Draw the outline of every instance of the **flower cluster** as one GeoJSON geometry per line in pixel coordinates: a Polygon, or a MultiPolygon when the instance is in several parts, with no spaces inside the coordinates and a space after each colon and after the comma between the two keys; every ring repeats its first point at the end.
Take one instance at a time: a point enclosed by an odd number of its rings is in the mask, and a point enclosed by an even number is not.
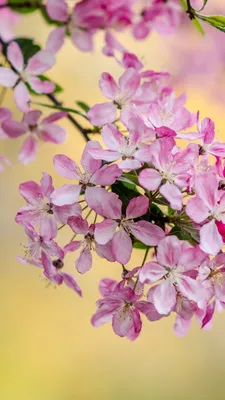
{"type": "Polygon", "coordinates": [[[90,141],[86,144],[81,160],[81,167],[65,155],[59,154],[54,157],[55,171],[63,177],[73,181],[57,188],[53,188],[51,176],[44,172],[40,185],[32,181],[20,184],[20,193],[28,204],[20,209],[16,217],[16,222],[24,226],[28,239],[25,257],[19,260],[41,267],[46,278],[57,285],[64,283],[81,295],[76,279],[62,270],[69,252],[75,253],[74,259],[77,272],[83,274],[91,269],[93,252],[107,261],[120,264],[122,269],[122,280],[103,279],[100,283],[101,298],[97,303],[97,311],[92,318],[92,325],[97,326],[111,320],[115,334],[134,340],[139,335],[142,326],[141,313],[151,322],[167,317],[172,313],[176,314],[174,329],[177,335],[182,336],[186,333],[194,316],[205,330],[210,326],[215,309],[222,310],[225,304],[225,256],[222,251],[225,235],[225,213],[224,172],[225,144],[215,140],[215,123],[209,118],[200,119],[199,113],[192,113],[185,106],[186,98],[185,93],[177,97],[170,86],[167,75],[149,71],[139,72],[133,68],[128,68],[116,82],[110,74],[103,72],[100,82],[101,91],[109,101],[92,107],[87,114],[90,121],[102,133],[103,147],[96,141],[90,141]],[[70,242],[59,246],[60,230],[66,226],[73,232],[70,242]],[[132,266],[132,252],[144,249],[144,258],[141,266],[132,266]]]}

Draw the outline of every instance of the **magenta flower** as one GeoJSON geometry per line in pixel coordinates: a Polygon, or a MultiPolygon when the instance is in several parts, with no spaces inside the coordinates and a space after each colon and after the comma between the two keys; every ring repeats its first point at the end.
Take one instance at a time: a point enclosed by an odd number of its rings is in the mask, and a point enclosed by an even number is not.
{"type": "Polygon", "coordinates": [[[68,224],[75,233],[83,236],[83,239],[78,241],[73,241],[64,247],[65,255],[68,251],[71,252],[75,251],[80,248],[82,249],[78,258],[75,262],[76,267],[78,272],[83,274],[89,270],[92,266],[92,250],[95,250],[100,257],[105,258],[109,261],[115,261],[114,257],[112,253],[112,245],[110,241],[105,245],[101,245],[96,242],[95,233],[95,227],[94,223],[89,226],[87,221],[80,216],[76,217],[72,216],[68,218],[68,224]]]}
{"type": "Polygon", "coordinates": [[[58,233],[53,230],[49,230],[49,226],[42,224],[40,228],[40,233],[39,235],[29,223],[25,227],[25,231],[27,235],[29,240],[27,245],[25,246],[26,250],[26,256],[31,259],[33,258],[37,260],[41,257],[42,250],[44,250],[47,254],[51,256],[55,256],[61,259],[64,255],[63,251],[53,239],[56,233],[58,233]]]}
{"type": "Polygon", "coordinates": [[[209,254],[217,254],[223,246],[223,240],[218,230],[216,221],[220,221],[225,224],[225,195],[223,191],[218,190],[218,181],[216,175],[211,172],[200,175],[196,181],[195,188],[196,196],[188,201],[186,208],[186,212],[189,217],[198,224],[202,224],[200,231],[200,246],[202,250],[209,254]]]}
{"type": "MultiPolygon", "coordinates": [[[[105,160],[110,162],[122,159],[118,165],[120,169],[128,171],[138,169],[142,166],[144,162],[150,161],[149,150],[149,146],[142,144],[144,129],[145,128],[143,122],[138,120],[139,126],[137,129],[130,129],[129,137],[126,137],[112,124],[105,125],[102,130],[102,137],[104,144],[109,148],[106,150],[102,149],[100,145],[99,148],[92,148],[88,151],[92,157],[97,160],[105,160]],[[143,127],[143,131],[139,129],[143,127]]],[[[130,124],[133,122],[136,126],[136,119],[131,119],[130,124]]]]}
{"type": "Polygon", "coordinates": [[[66,137],[66,133],[64,129],[59,126],[54,124],[54,122],[62,118],[68,114],[64,112],[58,112],[54,113],[43,119],[39,122],[42,112],[38,110],[33,110],[24,115],[22,122],[14,121],[10,119],[5,119],[2,124],[2,128],[9,138],[16,138],[25,134],[29,132],[29,135],[25,141],[23,145],[19,155],[19,159],[23,164],[27,164],[34,160],[36,156],[38,147],[40,141],[50,142],[60,144],[64,142],[66,137]]]}
{"type": "Polygon", "coordinates": [[[51,194],[54,190],[51,176],[44,172],[41,181],[40,185],[33,181],[28,181],[20,184],[19,189],[21,195],[25,200],[28,204],[20,209],[16,217],[16,221],[17,223],[25,225],[29,223],[33,226],[40,224],[41,231],[52,232],[52,237],[55,237],[57,234],[57,222],[62,224],[66,224],[69,216],[74,215],[81,215],[81,206],[77,203],[65,206],[59,207],[52,204],[50,198],[51,194]]]}
{"type": "Polygon", "coordinates": [[[131,340],[135,340],[139,336],[142,326],[138,305],[140,296],[136,294],[130,287],[126,286],[124,280],[115,286],[115,281],[109,280],[104,280],[103,291],[101,288],[101,292],[105,296],[97,302],[98,311],[92,316],[91,323],[95,328],[112,320],[112,326],[115,333],[121,337],[126,337],[131,340]]]}
{"type": "Polygon", "coordinates": [[[54,204],[59,206],[72,204],[78,200],[81,190],[85,191],[85,196],[89,191],[94,196],[95,187],[94,189],[93,186],[98,185],[108,186],[114,183],[117,178],[121,176],[122,172],[117,165],[106,165],[102,167],[102,163],[101,160],[95,160],[89,153],[90,149],[100,149],[101,147],[99,143],[95,141],[89,141],[86,145],[82,155],[81,162],[83,168],[83,172],[75,162],[66,156],[62,155],[56,155],[54,158],[54,165],[58,174],[68,179],[78,180],[79,184],[66,184],[54,191],[51,196],[51,200],[54,204]]]}
{"type": "Polygon", "coordinates": [[[30,58],[26,67],[24,64],[24,58],[20,48],[16,42],[11,42],[7,48],[7,58],[17,72],[15,72],[10,68],[0,67],[0,84],[8,88],[14,88],[14,95],[15,101],[19,109],[23,112],[28,112],[30,108],[29,104],[30,100],[30,95],[26,85],[27,82],[36,93],[50,93],[54,91],[55,85],[48,81],[43,81],[37,76],[42,74],[49,69],[52,68],[55,63],[55,56],[46,51],[40,51],[30,58]]]}
{"type": "Polygon", "coordinates": [[[175,143],[173,138],[162,138],[154,141],[150,146],[151,164],[156,168],[147,168],[142,170],[139,175],[139,184],[150,191],[159,189],[159,191],[168,201],[172,209],[181,210],[183,201],[181,189],[188,186],[189,179],[191,178],[191,171],[193,164],[197,161],[198,155],[198,146],[194,144],[190,144],[184,151],[176,151],[173,153],[175,143]]]}
{"type": "Polygon", "coordinates": [[[146,213],[149,207],[149,201],[147,197],[143,196],[139,196],[132,199],[129,203],[126,210],[126,216],[122,215],[122,203],[118,196],[113,193],[102,192],[101,196],[102,210],[99,209],[96,198],[92,200],[90,206],[99,214],[107,218],[103,222],[96,224],[95,231],[95,236],[97,243],[104,245],[112,239],[112,251],[117,261],[122,264],[126,264],[130,259],[132,251],[132,241],[129,235],[132,235],[145,244],[149,246],[156,246],[165,235],[164,231],[160,227],[150,223],[150,222],[143,220],[135,222],[133,221],[146,213]],[[120,230],[116,231],[118,226],[120,230]]]}
{"type": "Polygon", "coordinates": [[[157,250],[157,262],[147,262],[142,268],[140,272],[139,278],[142,283],[150,283],[150,284],[161,281],[155,288],[153,292],[153,303],[158,313],[163,314],[167,314],[174,309],[177,299],[177,293],[181,292],[181,295],[192,301],[197,302],[202,299],[204,294],[201,283],[195,279],[197,274],[195,270],[205,258],[205,254],[197,247],[192,248],[184,242],[183,244],[176,236],[169,236],[159,242],[157,250]]]}

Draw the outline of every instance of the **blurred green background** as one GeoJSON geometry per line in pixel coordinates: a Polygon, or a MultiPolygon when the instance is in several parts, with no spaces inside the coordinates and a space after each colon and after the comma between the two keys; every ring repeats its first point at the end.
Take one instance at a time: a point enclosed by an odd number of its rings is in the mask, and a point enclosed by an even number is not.
{"type": "MultiPolygon", "coordinates": [[[[25,240],[22,228],[14,223],[14,217],[19,207],[24,204],[18,193],[18,183],[31,179],[39,182],[42,171],[47,171],[53,176],[55,185],[63,184],[63,179],[56,175],[52,162],[54,154],[63,153],[78,161],[85,143],[78,133],[66,120],[61,123],[68,131],[68,141],[63,145],[42,144],[36,161],[27,166],[20,165],[17,160],[18,151],[23,139],[1,141],[0,153],[9,157],[13,164],[0,175],[1,189],[0,193],[1,209],[1,283],[0,296],[1,300],[0,359],[0,400],[92,400],[199,399],[224,399],[225,323],[225,313],[216,315],[212,330],[204,333],[194,321],[188,335],[181,340],[173,334],[173,317],[152,324],[144,320],[142,333],[136,342],[132,343],[113,334],[110,324],[97,329],[93,328],[90,323],[90,318],[95,310],[95,302],[98,298],[98,281],[104,277],[119,278],[121,273],[120,267],[95,257],[94,268],[84,276],[77,276],[85,297],[81,299],[69,289],[62,287],[56,289],[52,287],[46,288],[46,282],[40,279],[40,271],[31,266],[19,264],[16,260],[16,255],[24,253],[21,245],[25,240]]],[[[66,89],[60,97],[67,106],[73,106],[75,100],[83,100],[91,105],[103,100],[97,83],[101,73],[106,70],[117,77],[123,72],[114,60],[101,56],[102,37],[98,36],[94,54],[84,54],[75,49],[68,40],[58,55],[58,62],[50,76],[66,89]]],[[[122,34],[120,39],[145,62],[146,68],[166,71],[174,57],[167,39],[154,34],[144,42],[134,42],[128,35],[122,34]]],[[[185,79],[176,89],[178,94],[187,91],[189,98],[189,108],[193,111],[200,109],[202,117],[208,116],[216,121],[217,138],[225,140],[224,104],[215,101],[207,92],[207,84],[213,85],[209,78],[203,88],[196,91],[194,85],[186,86],[185,79]]],[[[22,18],[17,31],[21,35],[35,37],[43,44],[49,31],[36,14],[22,18]]],[[[4,105],[13,109],[15,118],[20,118],[9,89],[4,105]]],[[[139,265],[143,255],[137,252],[132,259],[130,267],[139,265]]],[[[60,232],[60,242],[65,243],[72,234],[68,231],[60,232]]],[[[76,274],[72,254],[67,265],[68,269],[76,274]]],[[[183,46],[196,37],[189,31],[189,36],[184,39],[183,46]]]]}

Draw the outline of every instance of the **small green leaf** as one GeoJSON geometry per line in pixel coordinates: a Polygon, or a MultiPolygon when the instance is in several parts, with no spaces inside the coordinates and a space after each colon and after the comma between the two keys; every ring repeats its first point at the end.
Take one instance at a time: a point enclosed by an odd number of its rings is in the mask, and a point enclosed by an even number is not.
{"type": "Polygon", "coordinates": [[[90,109],[90,106],[85,103],[86,102],[80,101],[76,101],[75,103],[84,111],[87,113],[90,109]]]}
{"type": "MultiPolygon", "coordinates": [[[[58,84],[54,82],[50,79],[47,77],[43,75],[39,75],[38,77],[39,77],[41,81],[49,81],[53,83],[54,83],[55,87],[55,89],[53,93],[53,94],[57,94],[62,92],[63,90],[63,88],[58,84]]],[[[36,93],[29,85],[28,83],[27,86],[29,90],[30,93],[37,96],[43,96],[43,94],[36,93]]]]}
{"type": "Polygon", "coordinates": [[[194,225],[188,224],[176,224],[171,230],[169,234],[177,236],[180,240],[184,240],[187,241],[193,245],[195,245],[199,243],[199,231],[192,226],[194,225]]]}
{"type": "Polygon", "coordinates": [[[61,106],[59,106],[47,104],[36,102],[32,102],[32,104],[38,105],[44,107],[52,109],[54,109],[67,112],[76,114],[81,116],[85,118],[87,117],[79,111],[78,110],[74,110],[74,109],[61,106]]]}
{"type": "Polygon", "coordinates": [[[150,247],[141,242],[137,241],[136,240],[133,244],[133,248],[142,250],[145,249],[145,250],[150,247]]]}
{"type": "Polygon", "coordinates": [[[196,28],[201,34],[202,35],[203,35],[204,37],[205,33],[200,22],[196,19],[193,19],[192,22],[196,28]]]}
{"type": "Polygon", "coordinates": [[[8,2],[8,6],[13,10],[19,13],[24,14],[32,13],[36,11],[40,8],[42,4],[41,4],[42,2],[38,0],[31,0],[27,1],[23,0],[11,0],[8,2]]]}
{"type": "Polygon", "coordinates": [[[216,15],[206,16],[196,13],[196,17],[206,22],[212,26],[223,32],[225,32],[225,16],[221,15],[216,15]]]}

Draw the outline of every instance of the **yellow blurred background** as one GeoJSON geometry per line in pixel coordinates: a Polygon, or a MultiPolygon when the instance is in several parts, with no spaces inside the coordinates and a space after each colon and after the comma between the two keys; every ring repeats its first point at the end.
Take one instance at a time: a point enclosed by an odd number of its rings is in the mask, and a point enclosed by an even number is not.
{"type": "MultiPolygon", "coordinates": [[[[173,317],[152,324],[144,320],[142,335],[133,343],[118,337],[113,333],[110,324],[97,329],[91,326],[90,318],[95,310],[95,302],[98,298],[98,281],[104,277],[113,277],[119,279],[121,272],[119,264],[110,264],[98,258],[94,259],[94,267],[90,272],[78,278],[85,298],[80,299],[74,292],[64,287],[46,288],[46,283],[40,279],[40,271],[31,266],[19,264],[16,260],[16,255],[24,253],[20,245],[26,240],[22,228],[14,223],[14,217],[18,209],[24,202],[18,192],[18,184],[27,180],[39,181],[42,171],[48,171],[53,177],[56,186],[62,184],[64,180],[55,173],[52,162],[53,154],[64,153],[78,162],[84,146],[84,141],[66,119],[62,124],[68,131],[68,139],[64,145],[42,144],[36,161],[26,167],[17,162],[17,155],[23,139],[1,141],[0,146],[0,154],[7,155],[13,164],[0,175],[1,189],[0,193],[1,209],[1,283],[0,296],[1,300],[0,357],[0,400],[97,400],[194,399],[225,399],[224,379],[225,343],[225,313],[216,315],[212,330],[204,333],[194,321],[188,335],[181,340],[173,334],[173,317]]],[[[101,55],[102,37],[98,36],[96,43],[96,50],[91,54],[84,54],[75,49],[68,40],[58,55],[58,62],[50,76],[66,89],[60,98],[68,106],[73,106],[75,100],[83,100],[91,105],[103,100],[97,83],[101,73],[107,71],[118,77],[123,70],[111,59],[101,55]]],[[[128,35],[122,34],[120,39],[144,61],[146,68],[166,71],[172,56],[167,40],[154,34],[144,42],[134,42],[128,35]]],[[[177,89],[178,94],[187,90],[189,97],[189,108],[193,111],[200,109],[202,116],[208,116],[216,121],[218,139],[225,139],[224,104],[218,104],[207,93],[207,82],[202,91],[186,86],[184,81],[177,89]]],[[[35,38],[43,44],[50,29],[44,26],[37,14],[22,17],[17,31],[20,36],[25,35],[35,38]]],[[[11,91],[8,91],[4,104],[13,110],[15,118],[19,118],[19,114],[14,103],[11,91]]],[[[139,264],[143,255],[137,252],[130,263],[131,267],[139,264]]],[[[70,232],[61,230],[60,239],[65,244],[71,236],[70,232]]],[[[77,275],[71,254],[66,268],[77,275]]]]}

